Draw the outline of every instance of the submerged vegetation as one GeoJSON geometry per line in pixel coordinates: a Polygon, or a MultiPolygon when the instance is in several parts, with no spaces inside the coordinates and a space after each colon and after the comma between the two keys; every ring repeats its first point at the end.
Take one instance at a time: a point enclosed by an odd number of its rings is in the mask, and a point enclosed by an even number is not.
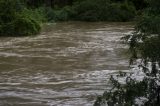
{"type": "Polygon", "coordinates": [[[111,82],[113,85],[113,89],[110,91],[106,91],[103,95],[103,96],[98,97],[96,102],[95,102],[94,106],[103,106],[104,104],[110,106],[118,105],[121,106],[159,106],[160,104],[160,51],[160,9],[159,11],[160,1],[158,0],[148,0],[147,2],[149,6],[146,8],[138,22],[134,32],[130,35],[127,35],[127,36],[122,39],[124,39],[129,43],[131,54],[132,54],[131,59],[131,66],[136,65],[132,69],[131,74],[127,74],[126,76],[114,77],[116,76],[111,76],[111,82]],[[139,61],[137,65],[133,64],[138,60],[139,61]],[[119,79],[123,79],[123,83],[121,83],[119,79]]]}
{"type": "Polygon", "coordinates": [[[69,20],[78,21],[122,21],[120,22],[130,21],[134,20],[135,16],[141,11],[142,11],[146,4],[143,0],[141,2],[138,0],[85,0],[34,0],[1,0],[0,3],[0,36],[19,36],[34,35],[40,32],[41,27],[41,23],[47,22],[64,21],[71,21],[69,20]],[[141,8],[138,7],[141,6],[141,8]]]}

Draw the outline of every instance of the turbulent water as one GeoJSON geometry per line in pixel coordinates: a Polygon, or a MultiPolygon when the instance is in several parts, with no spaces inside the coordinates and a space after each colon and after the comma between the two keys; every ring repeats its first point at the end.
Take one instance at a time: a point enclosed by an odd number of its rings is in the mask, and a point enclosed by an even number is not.
{"type": "Polygon", "coordinates": [[[50,24],[44,26],[44,28],[41,34],[37,36],[31,37],[20,37],[22,38],[15,37],[5,38],[1,37],[0,40],[0,106],[92,106],[96,98],[96,96],[101,94],[110,87],[107,81],[110,75],[122,70],[127,70],[128,68],[127,46],[120,41],[120,39],[124,34],[129,33],[133,30],[133,25],[129,23],[94,23],[72,22],[68,22],[64,23],[50,24]]]}

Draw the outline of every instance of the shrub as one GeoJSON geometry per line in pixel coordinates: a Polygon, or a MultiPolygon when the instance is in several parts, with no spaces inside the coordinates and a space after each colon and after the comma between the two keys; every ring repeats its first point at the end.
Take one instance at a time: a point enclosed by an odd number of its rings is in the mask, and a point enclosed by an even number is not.
{"type": "Polygon", "coordinates": [[[94,105],[95,106],[103,106],[103,104],[110,106],[118,105],[121,106],[160,106],[160,54],[160,13],[159,8],[160,4],[159,0],[148,0],[149,6],[145,11],[143,15],[137,24],[135,28],[135,32],[128,36],[124,37],[129,45],[131,53],[131,66],[132,64],[135,66],[134,62],[138,59],[140,60],[136,67],[138,68],[134,69],[134,72],[129,75],[127,75],[124,79],[125,84],[121,84],[118,79],[119,78],[115,78],[111,77],[111,82],[113,85],[113,89],[109,90],[111,91],[106,91],[103,95],[98,98],[97,99],[94,105]],[[140,75],[140,81],[139,78],[137,80],[138,75],[140,75]]]}
{"type": "Polygon", "coordinates": [[[40,29],[39,22],[38,24],[36,20],[35,22],[35,20],[23,17],[19,17],[21,18],[17,18],[17,20],[15,20],[14,24],[15,26],[14,27],[16,32],[15,33],[15,34],[23,36],[21,35],[34,35],[39,33],[41,28],[40,29]]]}
{"type": "Polygon", "coordinates": [[[3,36],[21,36],[34,35],[39,33],[41,28],[40,27],[38,22],[37,24],[37,21],[23,17],[17,17],[16,19],[11,22],[1,25],[0,31],[0,35],[3,36]]]}
{"type": "Polygon", "coordinates": [[[134,18],[135,14],[135,9],[133,5],[127,2],[121,2],[115,3],[111,2],[108,0],[100,0],[102,1],[96,0],[83,0],[85,1],[77,2],[73,5],[73,9],[76,13],[75,12],[74,16],[76,20],[89,21],[128,21],[134,18]]]}
{"type": "Polygon", "coordinates": [[[70,8],[72,7],[67,6],[62,8],[57,8],[53,9],[51,8],[46,8],[45,10],[45,14],[48,22],[61,21],[65,21],[72,20],[71,14],[72,16],[73,12],[74,11],[70,8]]]}
{"type": "Polygon", "coordinates": [[[25,7],[22,2],[19,1],[21,0],[1,0],[0,3],[0,36],[24,36],[36,34],[40,31],[40,24],[38,20],[37,19],[36,15],[30,10],[26,10],[25,7]],[[35,15],[30,15],[33,14],[35,15]]]}
{"type": "Polygon", "coordinates": [[[27,18],[32,19],[33,19],[39,23],[47,22],[46,16],[45,13],[46,15],[45,11],[46,12],[44,7],[39,7],[41,8],[31,9],[26,9],[28,8],[23,9],[22,13],[21,11],[21,15],[22,15],[27,18]]]}
{"type": "MultiPolygon", "coordinates": [[[[101,5],[97,3],[97,0],[93,1],[94,0],[87,0],[80,2],[76,2],[73,6],[74,11],[76,11],[75,15],[74,13],[74,17],[76,20],[89,21],[98,21],[100,15],[100,11],[99,8],[100,10],[99,5],[101,5]]],[[[101,8],[103,8],[102,6],[101,8]]]]}

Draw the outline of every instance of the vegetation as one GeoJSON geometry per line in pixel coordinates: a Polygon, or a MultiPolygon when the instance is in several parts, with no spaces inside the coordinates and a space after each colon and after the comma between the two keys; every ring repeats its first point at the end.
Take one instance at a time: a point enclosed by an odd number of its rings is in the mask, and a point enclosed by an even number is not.
{"type": "Polygon", "coordinates": [[[77,20],[88,21],[128,21],[133,19],[135,15],[135,9],[133,5],[128,3],[129,2],[120,2],[118,3],[112,2],[108,0],[84,0],[86,1],[76,2],[75,1],[75,6],[74,4],[73,9],[75,12],[74,18],[77,20]]]}
{"type": "Polygon", "coordinates": [[[142,2],[139,2],[139,0],[130,0],[132,1],[126,0],[6,0],[0,0],[0,36],[19,36],[34,35],[40,32],[41,27],[41,23],[45,22],[66,21],[72,20],[77,21],[129,21],[133,20],[136,15],[138,11],[142,10],[146,3],[142,0],[142,2]],[[142,9],[137,7],[142,6],[142,9]]]}
{"type": "Polygon", "coordinates": [[[25,7],[23,3],[18,0],[0,0],[0,36],[22,36],[35,34],[39,33],[40,29],[40,25],[36,18],[35,18],[28,14],[29,13],[32,11],[27,11],[26,13],[25,8],[25,7]]]}
{"type": "Polygon", "coordinates": [[[129,43],[131,54],[132,52],[131,60],[131,64],[133,64],[135,60],[139,59],[141,60],[136,69],[133,70],[137,70],[140,74],[141,72],[143,78],[141,80],[137,80],[134,76],[133,78],[134,73],[130,75],[125,76],[124,79],[125,84],[120,83],[117,78],[111,76],[111,82],[113,85],[113,89],[110,91],[106,91],[103,95],[103,96],[98,97],[94,105],[95,106],[101,106],[104,104],[108,104],[108,106],[113,106],[117,104],[120,106],[159,106],[160,104],[160,71],[160,67],[159,69],[160,63],[160,29],[159,31],[160,25],[160,11],[159,7],[160,5],[160,1],[158,0],[148,0],[147,2],[149,6],[143,13],[143,15],[137,24],[136,28],[134,33],[123,38],[124,39],[129,43]]]}
{"type": "Polygon", "coordinates": [[[79,21],[122,21],[122,22],[134,20],[135,16],[139,15],[138,23],[135,28],[135,32],[130,35],[125,36],[123,39],[125,39],[129,45],[131,53],[131,65],[133,65],[136,60],[140,59],[141,61],[138,66],[135,70],[139,70],[143,77],[140,81],[133,77],[134,73],[126,76],[122,73],[118,76],[125,79],[125,84],[120,83],[116,77],[112,76],[110,80],[113,85],[113,89],[105,92],[102,96],[98,97],[94,105],[96,106],[100,106],[104,104],[108,104],[109,106],[113,106],[117,104],[121,106],[134,106],[138,105],[137,100],[142,100],[144,106],[160,106],[160,68],[160,28],[160,0],[0,0],[0,36],[23,36],[34,35],[39,33],[41,29],[41,23],[47,22],[64,21],[74,20],[79,21]]]}
{"type": "Polygon", "coordinates": [[[136,14],[136,10],[134,4],[130,2],[127,1],[115,2],[108,0],[77,0],[72,3],[72,5],[63,6],[63,7],[57,5],[55,6],[54,4],[54,8],[47,8],[47,17],[45,18],[49,18],[49,21],[66,21],[70,20],[79,21],[129,21],[133,20],[136,14]]]}

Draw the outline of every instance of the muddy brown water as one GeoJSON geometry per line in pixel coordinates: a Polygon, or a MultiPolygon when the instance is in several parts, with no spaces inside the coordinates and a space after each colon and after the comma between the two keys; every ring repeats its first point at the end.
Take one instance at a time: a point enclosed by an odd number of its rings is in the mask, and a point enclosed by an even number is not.
{"type": "Polygon", "coordinates": [[[0,40],[0,106],[92,106],[96,98],[96,96],[101,94],[111,86],[107,82],[110,75],[119,71],[128,70],[128,58],[126,55],[127,49],[127,45],[123,44],[120,39],[124,34],[129,33],[133,30],[133,24],[129,23],[110,23],[98,22],[94,23],[76,22],[65,22],[61,23],[53,24],[48,24],[44,25],[44,29],[40,35],[32,37],[20,37],[22,38],[15,37],[5,38],[1,37],[0,40]]]}

